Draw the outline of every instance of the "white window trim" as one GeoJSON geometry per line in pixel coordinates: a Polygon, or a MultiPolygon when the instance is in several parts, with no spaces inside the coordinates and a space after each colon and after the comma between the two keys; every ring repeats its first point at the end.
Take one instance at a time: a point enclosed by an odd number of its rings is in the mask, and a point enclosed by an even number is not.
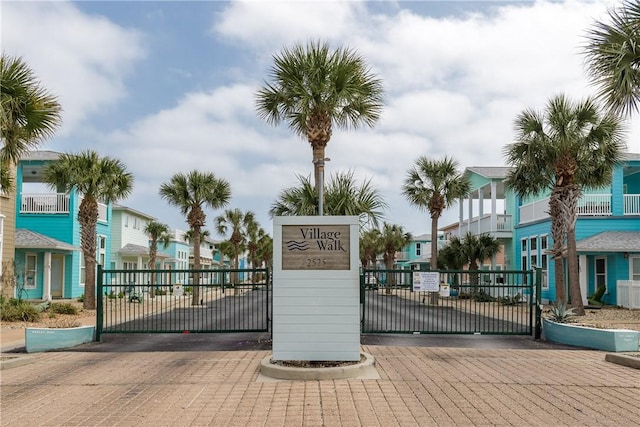
{"type": "Polygon", "coordinates": [[[605,289],[606,289],[605,293],[608,293],[609,289],[609,287],[607,281],[607,275],[608,271],[607,264],[607,257],[603,256],[595,256],[594,259],[594,291],[597,290],[598,286],[597,281],[598,274],[597,269],[597,264],[598,260],[602,260],[604,265],[604,277],[605,289]]]}
{"type": "Polygon", "coordinates": [[[38,284],[38,267],[37,262],[38,264],[37,254],[28,252],[29,253],[25,253],[25,269],[24,273],[23,280],[24,289],[36,289],[38,284]],[[33,279],[33,283],[30,285],[28,285],[27,280],[28,272],[31,271],[27,269],[29,264],[28,259],[31,258],[34,260],[33,279]]]}

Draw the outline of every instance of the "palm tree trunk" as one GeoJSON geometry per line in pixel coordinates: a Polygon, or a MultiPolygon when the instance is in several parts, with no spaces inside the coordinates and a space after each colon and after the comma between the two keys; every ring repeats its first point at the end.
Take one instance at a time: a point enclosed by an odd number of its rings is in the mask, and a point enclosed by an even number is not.
{"type": "Polygon", "coordinates": [[[551,195],[549,203],[551,222],[551,232],[553,241],[553,245],[550,251],[549,251],[554,260],[554,266],[555,270],[554,274],[555,288],[555,300],[556,304],[562,303],[566,305],[566,295],[564,277],[564,266],[562,254],[563,252],[565,229],[563,222],[563,210],[561,206],[560,193],[560,189],[554,188],[551,195]]]}
{"type": "Polygon", "coordinates": [[[567,224],[567,249],[569,280],[569,292],[572,306],[576,315],[581,316],[585,314],[579,279],[579,270],[577,253],[575,227],[577,216],[577,202],[581,195],[581,191],[577,185],[573,184],[567,188],[566,200],[567,224]]]}
{"type": "Polygon", "coordinates": [[[78,220],[81,226],[81,246],[83,253],[85,264],[85,293],[83,305],[84,309],[92,310],[96,310],[96,293],[95,282],[96,276],[95,272],[96,264],[96,225],[99,214],[96,200],[90,197],[86,196],[81,201],[78,214],[78,220]]]}
{"type": "MultiPolygon", "coordinates": [[[[437,257],[437,232],[438,216],[433,215],[431,218],[431,243],[430,270],[438,270],[437,257]]],[[[431,292],[430,299],[430,303],[433,305],[438,305],[439,298],[439,292],[431,292]]]]}
{"type": "Polygon", "coordinates": [[[199,271],[200,267],[200,225],[192,225],[193,232],[194,252],[194,268],[193,275],[192,298],[191,306],[199,305],[200,303],[199,287],[200,279],[199,271]]]}

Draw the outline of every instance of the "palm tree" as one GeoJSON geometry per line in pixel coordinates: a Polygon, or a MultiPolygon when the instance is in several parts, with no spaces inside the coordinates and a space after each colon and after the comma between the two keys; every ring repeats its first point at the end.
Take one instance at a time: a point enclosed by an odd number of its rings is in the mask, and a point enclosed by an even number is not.
{"type": "MultiPolygon", "coordinates": [[[[150,237],[149,258],[149,270],[156,270],[156,260],[158,248],[158,244],[161,244],[165,250],[169,245],[171,240],[171,236],[169,228],[166,224],[155,221],[148,222],[143,231],[150,237]]],[[[151,277],[150,297],[155,298],[155,292],[156,274],[152,272],[151,277]]]]}
{"type": "Polygon", "coordinates": [[[213,209],[218,209],[228,205],[231,195],[230,185],[225,179],[217,178],[213,173],[194,170],[187,174],[175,173],[168,183],[163,183],[160,188],[160,196],[170,204],[178,207],[186,218],[188,224],[193,233],[194,255],[194,282],[192,298],[192,305],[200,304],[199,295],[199,275],[196,271],[200,269],[200,232],[206,221],[206,216],[202,208],[207,206],[213,209]]]}
{"type": "Polygon", "coordinates": [[[587,34],[588,41],[584,48],[588,70],[592,82],[598,89],[597,95],[605,104],[609,108],[624,115],[630,115],[633,110],[637,112],[640,105],[640,3],[636,0],[624,0],[620,6],[609,11],[609,22],[597,21],[587,34]]]}
{"type": "Polygon", "coordinates": [[[263,235],[258,242],[258,258],[265,266],[271,270],[273,267],[273,239],[267,234],[263,235]]]}
{"type": "MultiPolygon", "coordinates": [[[[359,186],[355,180],[353,171],[349,171],[332,175],[324,191],[325,200],[324,209],[326,214],[338,216],[349,215],[359,216],[361,225],[376,227],[382,218],[382,210],[388,206],[379,192],[372,187],[369,179],[359,186]]],[[[271,217],[275,216],[290,215],[300,216],[309,215],[316,215],[318,211],[318,196],[311,185],[310,178],[298,175],[299,186],[286,189],[281,192],[269,211],[271,217]]]]}
{"type": "Polygon", "coordinates": [[[383,88],[381,82],[369,69],[363,57],[350,48],[339,48],[331,51],[329,44],[311,40],[306,46],[299,43],[290,48],[285,48],[280,54],[274,55],[274,64],[270,70],[270,80],[257,92],[256,99],[258,115],[270,124],[277,125],[285,120],[293,132],[308,140],[312,148],[316,193],[319,189],[319,182],[324,170],[325,148],[332,135],[333,125],[340,129],[356,128],[362,125],[373,127],[379,119],[382,109],[383,88]]]}
{"type": "MultiPolygon", "coordinates": [[[[218,216],[215,220],[217,233],[225,237],[230,228],[230,236],[228,240],[232,245],[234,249],[234,263],[233,268],[239,269],[239,257],[240,253],[246,250],[246,243],[247,229],[250,224],[255,221],[255,214],[251,211],[243,212],[237,208],[224,211],[223,215],[218,216]]],[[[238,273],[235,271],[233,279],[235,285],[237,285],[238,277],[238,273]]]]}
{"type": "Polygon", "coordinates": [[[54,135],[56,130],[61,124],[61,107],[56,96],[51,94],[41,86],[32,70],[21,57],[13,57],[3,53],[0,60],[0,137],[3,143],[0,153],[0,164],[2,171],[0,185],[4,190],[12,190],[13,186],[12,170],[21,157],[31,150],[36,148],[42,141],[54,135]]]}
{"type": "Polygon", "coordinates": [[[554,257],[556,296],[556,302],[566,303],[562,257],[564,250],[564,240],[567,236],[567,251],[571,302],[577,313],[584,313],[579,281],[575,236],[575,224],[577,216],[577,202],[584,188],[600,188],[611,183],[613,167],[620,161],[624,147],[621,119],[612,112],[601,113],[593,100],[589,98],[579,102],[572,102],[561,94],[550,99],[544,112],[537,112],[529,109],[519,114],[515,120],[516,142],[505,147],[506,162],[513,167],[507,175],[505,183],[521,197],[543,194],[550,191],[550,211],[553,246],[549,253],[554,257]]]}
{"type": "MultiPolygon", "coordinates": [[[[262,263],[262,261],[259,256],[260,243],[263,238],[268,233],[261,227],[255,219],[248,222],[246,226],[246,235],[248,256],[251,264],[251,269],[258,269],[262,263]]],[[[252,275],[255,283],[255,271],[252,275]]]]}
{"type": "MultiPolygon", "coordinates": [[[[449,240],[448,244],[438,251],[438,264],[441,268],[445,268],[449,270],[462,270],[463,267],[468,264],[468,260],[464,252],[462,241],[458,236],[452,236],[449,240]]],[[[453,281],[451,284],[454,289],[458,289],[459,282],[458,278],[459,274],[453,273],[453,281]]]]}
{"type": "Polygon", "coordinates": [[[383,252],[382,248],[381,235],[380,230],[376,228],[371,229],[362,229],[360,235],[359,244],[360,260],[363,268],[368,268],[371,263],[375,268],[375,263],[377,255],[383,252]]]}
{"type": "Polygon", "coordinates": [[[387,270],[387,274],[386,293],[391,293],[391,286],[395,286],[396,282],[395,275],[389,270],[392,270],[395,263],[395,254],[400,251],[412,241],[412,235],[404,230],[402,226],[384,222],[380,238],[385,266],[387,270]]]}
{"type": "MultiPolygon", "coordinates": [[[[501,251],[501,246],[499,241],[486,232],[479,235],[475,235],[469,231],[461,241],[462,257],[465,259],[469,266],[470,271],[479,271],[479,264],[483,262],[484,260],[492,258],[501,251]]],[[[477,286],[479,282],[479,274],[471,274],[470,280],[475,292],[477,291],[477,286]]]]}
{"type": "Polygon", "coordinates": [[[431,269],[437,270],[438,266],[437,247],[437,241],[438,221],[444,211],[453,205],[457,200],[467,196],[470,190],[470,183],[467,177],[458,172],[458,163],[451,158],[445,157],[441,160],[432,160],[422,155],[415,162],[414,166],[409,170],[403,186],[403,193],[412,205],[429,212],[431,219],[431,269]]]}
{"type": "Polygon", "coordinates": [[[113,203],[125,198],[130,194],[133,186],[133,175],[127,171],[125,165],[119,160],[108,157],[102,157],[94,151],[88,150],[75,154],[61,154],[57,160],[46,167],[43,174],[43,180],[54,190],[68,192],[75,190],[82,198],[78,213],[78,219],[81,231],[81,247],[85,262],[85,295],[83,305],[85,309],[95,309],[96,305],[95,283],[96,275],[96,245],[97,237],[96,226],[99,215],[98,202],[113,203]]]}

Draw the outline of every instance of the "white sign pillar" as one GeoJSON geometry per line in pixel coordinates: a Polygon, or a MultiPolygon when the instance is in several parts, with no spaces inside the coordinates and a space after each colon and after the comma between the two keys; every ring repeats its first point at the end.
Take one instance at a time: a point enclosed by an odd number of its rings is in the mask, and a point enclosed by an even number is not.
{"type": "Polygon", "coordinates": [[[357,216],[287,216],[274,218],[273,285],[273,360],[338,361],[360,361],[359,220],[357,216]]]}

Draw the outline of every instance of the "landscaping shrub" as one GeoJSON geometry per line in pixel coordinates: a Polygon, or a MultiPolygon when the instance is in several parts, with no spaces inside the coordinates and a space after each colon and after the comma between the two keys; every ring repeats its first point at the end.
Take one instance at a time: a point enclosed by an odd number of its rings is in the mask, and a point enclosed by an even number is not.
{"type": "Polygon", "coordinates": [[[0,301],[0,309],[2,321],[21,321],[34,322],[40,319],[40,314],[34,305],[26,301],[13,298],[7,300],[3,298],[0,301]]]}
{"type": "Polygon", "coordinates": [[[68,302],[53,302],[50,307],[50,313],[61,314],[76,315],[79,313],[78,308],[74,305],[68,302]]]}

